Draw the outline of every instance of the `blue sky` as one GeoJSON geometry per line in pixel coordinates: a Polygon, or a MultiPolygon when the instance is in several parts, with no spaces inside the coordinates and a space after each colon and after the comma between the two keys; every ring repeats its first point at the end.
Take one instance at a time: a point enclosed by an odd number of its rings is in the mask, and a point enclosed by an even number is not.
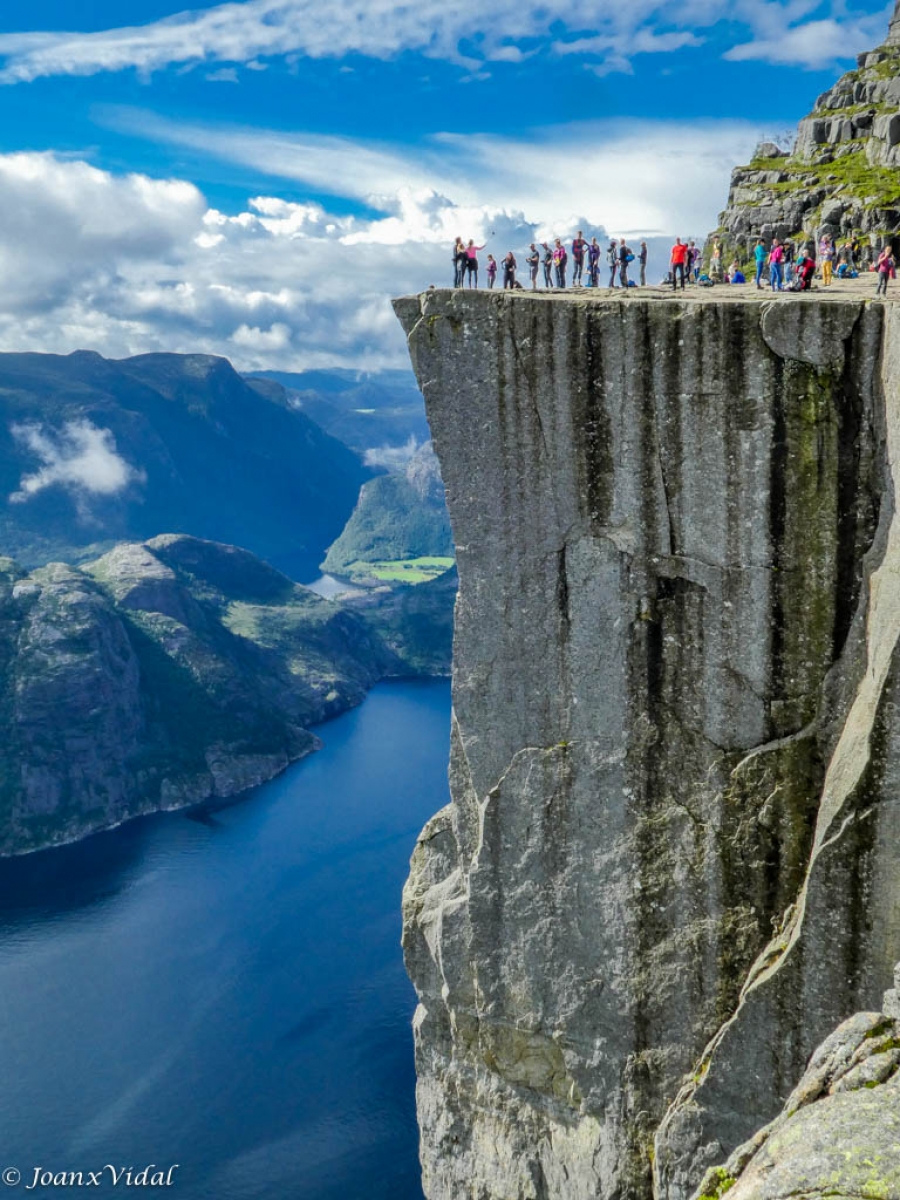
{"type": "Polygon", "coordinates": [[[69,350],[84,345],[115,356],[157,348],[225,353],[241,366],[398,365],[404,352],[386,301],[389,293],[447,281],[447,242],[457,232],[487,242],[497,255],[527,246],[532,237],[585,231],[648,237],[703,236],[724,204],[730,167],[748,156],[757,138],[787,133],[858,52],[882,41],[892,5],[864,0],[460,0],[415,0],[245,0],[184,10],[168,0],[130,0],[124,27],[121,4],[106,0],[34,0],[0,17],[0,202],[6,215],[0,235],[0,268],[9,283],[0,296],[0,348],[69,350]]]}

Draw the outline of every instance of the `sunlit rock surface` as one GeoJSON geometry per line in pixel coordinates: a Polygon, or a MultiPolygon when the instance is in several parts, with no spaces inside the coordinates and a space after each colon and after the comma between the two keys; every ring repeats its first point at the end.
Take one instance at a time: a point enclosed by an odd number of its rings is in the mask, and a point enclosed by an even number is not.
{"type": "Polygon", "coordinates": [[[896,837],[899,754],[893,657],[900,628],[900,532],[894,520],[900,336],[893,308],[854,294],[789,299],[721,289],[690,297],[429,293],[395,302],[426,402],[447,494],[459,564],[450,807],[437,815],[419,838],[405,895],[404,950],[420,1001],[415,1021],[423,1174],[428,1200],[647,1197],[687,1200],[707,1172],[778,1115],[822,1039],[856,1010],[877,1010],[900,950],[900,839],[896,837]]]}

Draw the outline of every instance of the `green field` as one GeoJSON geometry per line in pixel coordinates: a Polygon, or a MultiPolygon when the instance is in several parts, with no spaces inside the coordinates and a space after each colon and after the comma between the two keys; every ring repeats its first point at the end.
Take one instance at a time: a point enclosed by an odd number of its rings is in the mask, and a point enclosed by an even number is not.
{"type": "Polygon", "coordinates": [[[452,567],[455,560],[451,557],[434,557],[426,556],[407,560],[380,561],[370,562],[357,561],[349,565],[348,572],[353,579],[375,578],[384,582],[399,582],[411,584],[419,584],[434,579],[452,567]]]}

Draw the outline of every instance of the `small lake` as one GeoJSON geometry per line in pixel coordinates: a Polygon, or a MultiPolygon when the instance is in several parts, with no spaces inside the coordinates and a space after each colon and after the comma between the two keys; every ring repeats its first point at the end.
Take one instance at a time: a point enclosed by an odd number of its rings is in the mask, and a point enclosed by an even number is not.
{"type": "Polygon", "coordinates": [[[319,728],[326,747],[236,805],[201,818],[180,813],[148,817],[75,845],[0,863],[0,1169],[17,1167],[23,1179],[4,1196],[61,1197],[72,1190],[30,1185],[35,1170],[96,1172],[105,1166],[165,1169],[178,1162],[171,1188],[112,1188],[108,1174],[86,1194],[167,1195],[196,1200],[420,1200],[411,1030],[414,995],[404,973],[400,952],[400,895],[415,837],[425,820],[446,803],[450,696],[447,681],[379,684],[361,707],[319,728]]]}

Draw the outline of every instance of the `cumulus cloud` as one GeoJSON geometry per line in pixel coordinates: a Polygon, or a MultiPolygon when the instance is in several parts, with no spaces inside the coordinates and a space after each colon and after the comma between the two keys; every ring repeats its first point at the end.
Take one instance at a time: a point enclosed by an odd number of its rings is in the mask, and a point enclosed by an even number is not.
{"type": "Polygon", "coordinates": [[[842,22],[832,18],[817,20],[774,31],[771,36],[761,36],[749,42],[738,44],[727,51],[724,58],[734,61],[758,60],[777,65],[799,64],[809,68],[824,67],[838,60],[848,58],[877,44],[883,37],[886,24],[884,13],[877,16],[842,22]]]}
{"type": "Polygon", "coordinates": [[[18,489],[8,497],[12,503],[23,503],[44,490],[57,485],[77,494],[79,503],[90,497],[109,497],[121,492],[133,482],[144,479],[143,473],[135,469],[119,454],[111,431],[97,427],[87,419],[69,422],[58,432],[37,423],[12,424],[11,431],[13,438],[42,464],[35,472],[23,475],[18,489]]]}
{"type": "Polygon", "coordinates": [[[295,203],[273,194],[253,197],[235,213],[211,208],[194,186],[181,181],[117,175],[48,155],[0,155],[0,272],[0,349],[62,352],[88,347],[112,358],[159,350],[223,354],[244,370],[348,366],[373,369],[406,365],[406,350],[389,298],[451,281],[450,247],[458,234],[502,257],[510,248],[521,255],[532,241],[576,232],[649,237],[652,278],[662,258],[652,235],[701,236],[714,225],[734,158],[748,157],[760,131],[746,124],[600,123],[539,131],[517,140],[445,136],[404,151],[333,138],[323,149],[304,137],[248,132],[183,127],[177,137],[207,141],[207,150],[236,163],[272,149],[267,170],[313,189],[338,153],[360,167],[358,176],[340,185],[365,204],[365,216],[338,215],[319,203],[295,203]],[[593,147],[573,176],[570,163],[586,144],[593,147]]]}
{"type": "MultiPolygon", "coordinates": [[[[399,4],[394,0],[245,0],[182,13],[142,26],[131,26],[90,33],[37,32],[0,35],[0,82],[16,83],[50,75],[86,75],[134,67],[145,75],[174,63],[247,63],[257,67],[260,59],[291,55],[338,58],[355,53],[388,60],[410,49],[427,56],[455,61],[471,69],[490,62],[515,61],[540,51],[564,52],[568,43],[583,42],[582,53],[625,70],[634,54],[666,51],[725,19],[742,22],[757,39],[774,18],[786,29],[822,6],[817,0],[627,0],[494,0],[488,9],[476,0],[419,0],[414,4],[399,4]]],[[[842,25],[855,25],[842,0],[831,0],[828,16],[842,25]]]]}

